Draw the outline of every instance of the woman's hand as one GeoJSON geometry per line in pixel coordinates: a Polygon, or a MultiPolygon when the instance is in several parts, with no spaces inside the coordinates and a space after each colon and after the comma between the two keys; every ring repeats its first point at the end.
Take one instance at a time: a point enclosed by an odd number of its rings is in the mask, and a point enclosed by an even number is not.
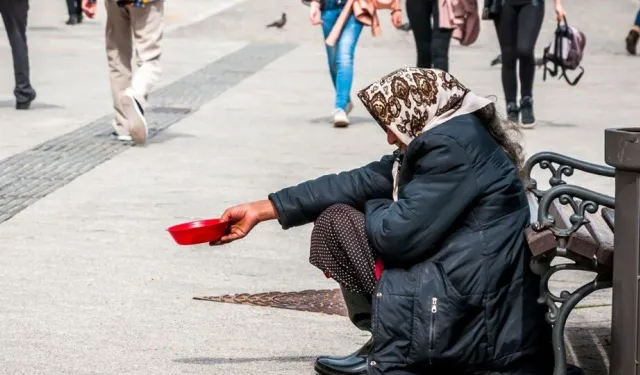
{"type": "Polygon", "coordinates": [[[401,26],[402,24],[402,11],[398,9],[399,10],[396,10],[392,11],[391,18],[392,16],[392,22],[393,26],[397,28],[401,26]]]}
{"type": "Polygon", "coordinates": [[[95,17],[97,10],[97,3],[93,2],[89,2],[89,0],[82,0],[81,7],[84,13],[88,18],[92,19],[95,17]]]}
{"type": "Polygon", "coordinates": [[[555,10],[558,22],[562,22],[564,19],[566,15],[566,13],[562,5],[561,1],[557,0],[556,0],[555,5],[555,10]]]}
{"type": "Polygon", "coordinates": [[[219,241],[210,243],[210,245],[216,245],[228,243],[243,238],[260,222],[274,219],[277,217],[275,208],[270,200],[264,200],[244,204],[227,209],[220,219],[230,221],[229,233],[222,237],[219,241]]]}
{"type": "Polygon", "coordinates": [[[320,3],[321,2],[316,1],[312,1],[310,5],[309,16],[310,21],[312,25],[318,25],[322,24],[321,16],[320,3]]]}

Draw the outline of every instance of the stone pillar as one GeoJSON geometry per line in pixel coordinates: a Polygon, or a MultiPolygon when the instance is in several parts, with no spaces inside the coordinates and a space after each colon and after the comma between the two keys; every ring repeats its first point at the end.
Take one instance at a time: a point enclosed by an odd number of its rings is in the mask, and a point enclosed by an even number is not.
{"type": "Polygon", "coordinates": [[[615,179],[615,222],[612,313],[610,375],[640,375],[639,367],[640,353],[639,331],[640,325],[639,307],[640,257],[640,128],[622,128],[618,129],[606,129],[605,134],[605,162],[616,168],[615,179]]]}

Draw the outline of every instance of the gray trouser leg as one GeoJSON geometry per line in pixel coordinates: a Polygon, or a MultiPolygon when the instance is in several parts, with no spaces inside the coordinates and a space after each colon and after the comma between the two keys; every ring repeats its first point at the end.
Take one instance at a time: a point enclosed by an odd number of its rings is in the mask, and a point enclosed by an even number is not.
{"type": "Polygon", "coordinates": [[[27,16],[29,8],[28,0],[0,0],[0,10],[9,41],[12,50],[15,80],[15,87],[14,94],[18,102],[26,102],[33,98],[35,93],[30,83],[29,74],[29,62],[26,33],[27,21],[27,16]]]}
{"type": "Polygon", "coordinates": [[[372,310],[371,297],[349,291],[342,287],[341,288],[342,292],[348,312],[350,320],[358,328],[365,331],[371,331],[371,312],[372,310]]]}

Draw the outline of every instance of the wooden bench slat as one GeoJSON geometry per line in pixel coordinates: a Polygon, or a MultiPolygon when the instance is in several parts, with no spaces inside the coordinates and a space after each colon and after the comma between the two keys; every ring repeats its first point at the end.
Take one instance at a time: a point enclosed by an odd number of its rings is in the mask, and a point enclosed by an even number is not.
{"type": "MultiPolygon", "coordinates": [[[[613,234],[604,220],[599,214],[586,214],[589,221],[572,234],[567,241],[566,248],[572,252],[588,259],[596,259],[600,264],[611,267],[613,256],[613,234]]],[[[558,245],[557,240],[550,230],[545,230],[537,233],[530,226],[525,233],[531,251],[534,256],[539,256],[555,249],[558,245]]],[[[549,212],[554,218],[556,222],[555,226],[561,229],[566,229],[571,227],[570,217],[574,213],[571,207],[565,205],[561,205],[558,201],[554,201],[550,207],[549,212]]],[[[531,223],[537,222],[538,218],[538,199],[529,191],[527,195],[531,216],[531,223]]]]}
{"type": "Polygon", "coordinates": [[[609,267],[613,267],[614,237],[613,233],[606,222],[605,222],[601,212],[594,214],[587,213],[586,218],[590,221],[585,226],[591,235],[598,243],[598,247],[596,253],[596,260],[601,264],[609,267]]]}

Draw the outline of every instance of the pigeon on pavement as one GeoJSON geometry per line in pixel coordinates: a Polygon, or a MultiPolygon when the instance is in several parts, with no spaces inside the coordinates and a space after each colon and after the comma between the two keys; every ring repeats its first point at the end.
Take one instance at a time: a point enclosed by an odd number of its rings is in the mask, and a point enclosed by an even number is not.
{"type": "Polygon", "coordinates": [[[287,22],[286,13],[282,13],[281,19],[273,22],[273,23],[267,25],[267,28],[274,27],[280,29],[285,26],[286,22],[287,22]]]}

